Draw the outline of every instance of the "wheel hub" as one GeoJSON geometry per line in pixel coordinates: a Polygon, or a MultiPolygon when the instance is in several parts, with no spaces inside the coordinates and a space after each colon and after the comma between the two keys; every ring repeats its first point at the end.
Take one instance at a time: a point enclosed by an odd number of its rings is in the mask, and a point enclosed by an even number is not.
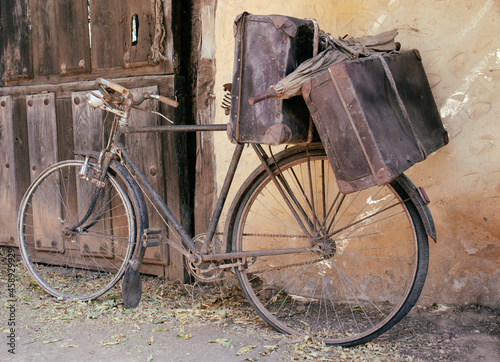
{"type": "Polygon", "coordinates": [[[324,260],[325,259],[330,259],[334,257],[336,253],[336,244],[331,238],[327,238],[325,239],[320,239],[320,240],[315,246],[323,255],[324,260]]]}
{"type": "Polygon", "coordinates": [[[81,234],[81,231],[77,229],[76,231],[73,230],[69,227],[64,227],[62,231],[63,240],[64,240],[71,243],[76,243],[78,240],[78,235],[81,234]]]}

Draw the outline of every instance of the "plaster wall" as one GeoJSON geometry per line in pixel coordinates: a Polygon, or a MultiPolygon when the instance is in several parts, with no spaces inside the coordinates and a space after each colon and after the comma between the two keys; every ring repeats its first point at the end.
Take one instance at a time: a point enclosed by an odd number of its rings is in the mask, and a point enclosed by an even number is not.
{"type": "MultiPolygon", "coordinates": [[[[500,124],[500,2],[496,0],[417,0],[413,1],[395,0],[308,0],[255,0],[251,2],[242,0],[218,0],[215,21],[216,98],[217,102],[216,124],[229,121],[219,106],[223,97],[222,85],[232,80],[233,52],[233,21],[236,15],[244,11],[256,14],[280,14],[303,18],[316,18],[321,29],[337,37],[346,35],[355,36],[371,35],[396,28],[400,34],[396,38],[404,49],[419,49],[443,121],[450,137],[450,144],[405,172],[415,184],[425,188],[431,200],[430,209],[434,218],[438,235],[437,245],[432,242],[428,277],[419,304],[441,303],[457,305],[475,303],[499,307],[500,283],[500,124]]],[[[224,133],[215,136],[218,185],[222,183],[233,148],[224,133]]],[[[241,183],[258,162],[249,149],[244,153],[243,164],[237,177],[237,184],[241,183]]]]}

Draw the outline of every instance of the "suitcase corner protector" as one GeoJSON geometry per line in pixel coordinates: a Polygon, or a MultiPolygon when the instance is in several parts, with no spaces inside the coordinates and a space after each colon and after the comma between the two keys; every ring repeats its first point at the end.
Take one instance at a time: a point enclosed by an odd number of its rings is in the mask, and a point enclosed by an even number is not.
{"type": "Polygon", "coordinates": [[[301,90],[303,97],[305,100],[310,99],[311,89],[312,89],[311,80],[308,80],[302,85],[301,90]]]}
{"type": "Polygon", "coordinates": [[[354,192],[355,190],[354,188],[350,183],[343,180],[337,179],[337,184],[341,193],[346,194],[348,194],[354,192]]]}
{"type": "Polygon", "coordinates": [[[385,184],[389,183],[397,176],[394,171],[390,167],[386,166],[384,166],[378,170],[374,176],[377,185],[381,186],[385,184]]]}

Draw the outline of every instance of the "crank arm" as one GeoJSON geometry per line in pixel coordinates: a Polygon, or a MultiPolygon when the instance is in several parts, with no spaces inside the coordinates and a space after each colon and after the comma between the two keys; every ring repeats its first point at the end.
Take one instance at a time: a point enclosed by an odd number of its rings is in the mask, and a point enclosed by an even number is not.
{"type": "Polygon", "coordinates": [[[161,235],[161,239],[165,242],[171,247],[179,252],[191,261],[193,261],[190,259],[193,259],[194,255],[187,250],[183,246],[176,242],[168,238],[163,235],[161,235]]]}

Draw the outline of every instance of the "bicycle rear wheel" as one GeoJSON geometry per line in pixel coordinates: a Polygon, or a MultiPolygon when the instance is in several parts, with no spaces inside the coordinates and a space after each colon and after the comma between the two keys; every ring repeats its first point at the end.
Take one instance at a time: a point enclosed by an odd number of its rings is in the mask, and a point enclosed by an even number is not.
{"type": "Polygon", "coordinates": [[[247,267],[236,269],[237,278],[248,300],[265,321],[280,332],[295,335],[310,335],[329,344],[348,346],[367,342],[384,332],[403,318],[416,302],[424,284],[428,263],[428,241],[422,221],[414,205],[397,180],[382,187],[375,187],[346,195],[339,193],[333,172],[322,147],[314,146],[309,148],[295,147],[276,155],[278,166],[272,166],[273,173],[289,199],[300,220],[290,210],[272,178],[262,169],[255,171],[244,184],[234,202],[226,231],[234,252],[294,248],[310,248],[305,252],[244,259],[247,267]],[[301,221],[307,232],[300,225],[301,221]]]}
{"type": "MultiPolygon", "coordinates": [[[[91,214],[81,226],[76,227],[90,208],[92,197],[97,187],[95,183],[78,176],[84,161],[76,160],[68,160],[53,165],[43,172],[30,186],[21,203],[18,220],[18,231],[20,250],[23,261],[34,280],[46,291],[54,296],[69,299],[91,300],[99,297],[115,285],[122,275],[134,249],[136,234],[134,211],[122,180],[110,172],[106,175],[103,186],[100,190],[91,214]]],[[[88,164],[91,171],[96,169],[96,165],[88,164]]]]}

